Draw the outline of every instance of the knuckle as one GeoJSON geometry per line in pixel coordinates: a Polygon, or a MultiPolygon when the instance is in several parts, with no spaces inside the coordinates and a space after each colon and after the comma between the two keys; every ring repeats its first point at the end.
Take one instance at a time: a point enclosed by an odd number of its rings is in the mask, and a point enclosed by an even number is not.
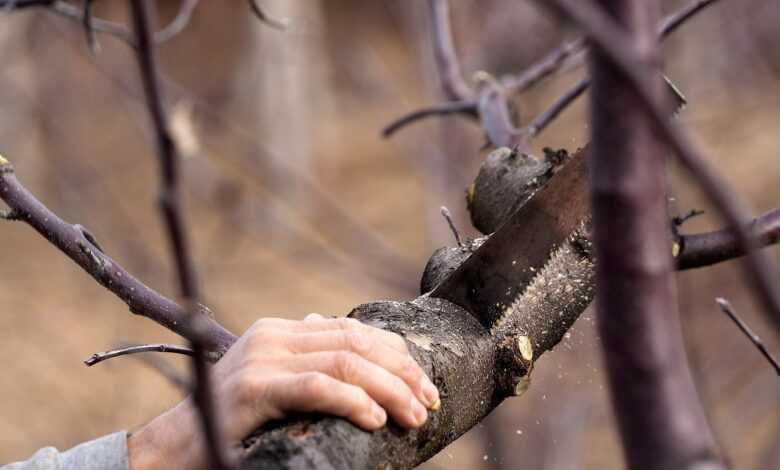
{"type": "Polygon", "coordinates": [[[359,321],[352,318],[346,317],[342,317],[335,320],[340,328],[344,330],[351,331],[349,330],[355,331],[359,330],[362,325],[359,321]]]}
{"type": "Polygon", "coordinates": [[[353,379],[358,375],[361,365],[359,356],[354,353],[346,351],[338,351],[334,357],[334,367],[340,377],[347,381],[353,379]]]}
{"type": "Polygon", "coordinates": [[[397,348],[401,351],[408,354],[409,352],[408,346],[406,342],[399,334],[392,332],[388,332],[388,341],[397,348]]]}
{"type": "Polygon", "coordinates": [[[267,382],[258,376],[251,374],[244,374],[239,379],[234,389],[236,390],[236,397],[239,403],[244,403],[244,404],[257,402],[259,400],[265,395],[267,388],[267,382]]]}
{"type": "Polygon", "coordinates": [[[327,390],[329,381],[327,376],[319,372],[309,372],[300,375],[300,388],[305,396],[313,398],[323,397],[327,390]]]}
{"type": "Polygon", "coordinates": [[[365,354],[371,351],[372,345],[370,338],[364,333],[355,330],[345,331],[344,334],[346,347],[350,350],[359,354],[365,354]]]}
{"type": "Polygon", "coordinates": [[[423,372],[421,368],[417,362],[408,354],[403,360],[401,367],[401,372],[402,376],[415,381],[419,380],[422,376],[423,372]]]}

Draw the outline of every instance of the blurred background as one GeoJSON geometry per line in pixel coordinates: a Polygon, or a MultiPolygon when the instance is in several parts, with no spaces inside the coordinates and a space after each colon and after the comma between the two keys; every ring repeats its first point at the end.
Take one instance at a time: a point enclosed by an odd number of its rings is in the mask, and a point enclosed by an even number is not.
{"type": "MultiPolygon", "coordinates": [[[[258,22],[243,1],[201,2],[188,28],[160,48],[169,108],[185,161],[188,211],[206,301],[222,324],[239,333],[260,316],[299,318],[310,312],[342,315],[366,300],[414,298],[423,266],[435,247],[454,243],[438,208],[448,205],[462,231],[471,235],[463,195],[485,154],[482,130],[458,116],[421,122],[384,141],[379,130],[401,113],[442,100],[433,64],[425,1],[261,0],[268,14],[291,19],[285,33],[258,22]]],[[[15,164],[19,179],[59,216],[89,228],[109,254],[145,282],[168,295],[175,295],[174,277],[156,206],[156,157],[134,59],[126,44],[99,34],[100,52],[90,53],[80,23],[44,11],[0,12],[0,152],[15,164]]],[[[44,444],[65,448],[112,431],[139,426],[181,399],[179,392],[157,373],[133,358],[119,358],[88,369],[81,360],[121,342],[178,342],[178,338],[152,322],[129,314],[125,306],[23,223],[2,222],[0,234],[0,463],[22,459],[44,444]]],[[[667,72],[688,97],[690,104],[681,117],[720,169],[758,213],[780,205],[778,109],[780,105],[780,3],[772,0],[721,1],[696,16],[665,43],[667,72]]],[[[609,405],[593,314],[589,309],[557,348],[539,361],[528,393],[507,401],[487,420],[422,466],[427,469],[620,469],[622,458],[609,405]]],[[[764,320],[737,261],[678,275],[682,317],[692,369],[719,440],[737,469],[780,469],[780,380],[751,344],[715,306],[714,296],[726,296],[775,353],[780,354],[778,336],[764,320]]],[[[466,77],[481,69],[497,75],[519,71],[575,33],[527,1],[510,0],[452,0],[452,24],[466,77]]],[[[587,99],[582,99],[533,142],[535,154],[545,146],[575,149],[588,141],[587,99]]],[[[582,67],[571,66],[515,99],[525,123],[585,73],[582,67]]],[[[721,226],[698,190],[680,170],[672,169],[673,213],[703,208],[708,213],[684,225],[684,233],[721,226]]],[[[96,1],[96,16],[126,21],[126,1],[96,1]]],[[[175,16],[179,1],[159,1],[161,23],[175,16]]],[[[667,14],[686,2],[665,1],[667,14]]],[[[164,357],[184,371],[187,362],[164,357]]],[[[778,261],[780,248],[767,250],[778,261]]]]}

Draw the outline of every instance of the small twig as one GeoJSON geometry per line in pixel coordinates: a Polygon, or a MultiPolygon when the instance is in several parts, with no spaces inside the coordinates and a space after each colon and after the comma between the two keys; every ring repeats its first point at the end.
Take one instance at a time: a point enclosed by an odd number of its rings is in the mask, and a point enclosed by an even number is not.
{"type": "Polygon", "coordinates": [[[126,346],[115,349],[97,353],[94,354],[83,362],[89,367],[109,359],[122,356],[148,352],[170,353],[194,356],[194,350],[188,347],[170,344],[158,343],[153,344],[126,346]]]}
{"type": "Polygon", "coordinates": [[[462,75],[453,40],[450,19],[449,0],[428,0],[429,14],[431,18],[431,25],[433,41],[434,56],[442,90],[448,101],[463,101],[473,98],[474,92],[464,79],[462,75]]]}
{"type": "Polygon", "coordinates": [[[563,111],[571,104],[589,87],[590,83],[589,79],[581,79],[577,84],[554,101],[552,105],[533,119],[526,128],[526,133],[529,138],[533,138],[541,132],[563,111]]]}
{"type": "Polygon", "coordinates": [[[288,27],[289,21],[287,18],[277,19],[268,15],[260,6],[257,0],[248,0],[249,5],[251,10],[254,14],[259,20],[276,29],[280,30],[284,30],[288,27]]]}
{"type": "Polygon", "coordinates": [[[689,220],[704,214],[706,211],[695,209],[693,209],[685,214],[676,216],[672,218],[672,223],[674,227],[679,228],[689,220]]]}
{"type": "Polygon", "coordinates": [[[182,0],[179,11],[173,20],[164,28],[154,34],[154,41],[159,44],[167,41],[179,34],[190,22],[193,14],[200,0],[182,0]]]}
{"type": "Polygon", "coordinates": [[[590,39],[622,72],[636,92],[645,111],[651,116],[655,126],[683,165],[695,178],[737,235],[738,243],[747,251],[746,262],[747,270],[754,282],[759,298],[776,327],[780,330],[780,291],[775,289],[776,269],[757,247],[757,241],[746,227],[750,219],[747,207],[726,182],[708,163],[706,158],[684,130],[668,119],[668,108],[665,101],[656,99],[655,87],[652,81],[654,73],[632,46],[633,42],[606,14],[578,3],[555,0],[536,2],[549,6],[578,23],[587,33],[590,39]]]}
{"type": "Polygon", "coordinates": [[[389,137],[402,128],[416,121],[433,116],[455,114],[462,114],[475,119],[478,115],[476,102],[472,101],[453,101],[420,109],[400,117],[388,124],[382,131],[382,136],[386,138],[389,137]]]}
{"type": "Polygon", "coordinates": [[[449,210],[446,206],[442,206],[440,210],[442,215],[448,223],[449,227],[453,234],[458,246],[462,248],[463,244],[459,233],[452,219],[451,214],[449,210]]]}
{"type": "MultiPolygon", "coordinates": [[[[575,53],[587,48],[583,37],[565,44],[552,52],[541,61],[534,65],[517,77],[504,80],[505,85],[514,91],[522,91],[555,72],[566,59],[575,53]]],[[[526,128],[526,134],[529,138],[533,138],[543,130],[562,112],[586,91],[590,85],[590,78],[582,78],[554,102],[549,108],[538,115],[526,128]]],[[[661,23],[658,29],[659,39],[664,39],[690,18],[703,9],[718,0],[696,0],[680,10],[666,17],[661,23]]],[[[685,98],[676,86],[668,78],[664,76],[666,84],[674,98],[676,108],[680,109],[687,103],[685,98]]]]}
{"type": "Polygon", "coordinates": [[[774,369],[778,376],[780,376],[780,364],[776,358],[769,352],[759,336],[754,333],[745,322],[741,319],[727,300],[719,297],[716,301],[720,308],[738,327],[749,339],[756,347],[759,351],[767,360],[774,369]]]}
{"type": "Polygon", "coordinates": [[[131,356],[159,373],[169,381],[174,386],[184,393],[188,394],[193,392],[192,382],[181,375],[168,361],[164,360],[161,356],[153,354],[140,354],[131,356]]]}

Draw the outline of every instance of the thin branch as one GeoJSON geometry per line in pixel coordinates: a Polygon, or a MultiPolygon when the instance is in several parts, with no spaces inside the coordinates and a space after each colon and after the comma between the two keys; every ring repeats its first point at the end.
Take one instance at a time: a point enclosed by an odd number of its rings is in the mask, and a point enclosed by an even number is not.
{"type": "Polygon", "coordinates": [[[449,210],[446,206],[442,206],[440,210],[441,214],[445,219],[455,239],[458,246],[462,248],[464,246],[461,239],[460,235],[453,221],[451,214],[449,210]]]}
{"type": "MultiPolygon", "coordinates": [[[[716,231],[698,234],[683,235],[679,237],[679,253],[677,257],[677,265],[680,270],[691,269],[710,265],[740,257],[746,254],[744,247],[740,242],[737,234],[732,229],[724,229],[716,231]]],[[[780,243],[780,208],[766,213],[755,219],[747,225],[746,230],[750,232],[758,247],[764,247],[780,243]]]]}
{"type": "Polygon", "coordinates": [[[285,18],[277,19],[268,15],[260,6],[257,0],[248,0],[249,5],[252,12],[260,21],[276,29],[281,30],[285,30],[288,26],[289,21],[285,18]]]}
{"type": "Polygon", "coordinates": [[[591,41],[625,74],[638,96],[643,107],[651,116],[658,130],[682,163],[699,183],[721,213],[730,227],[736,231],[738,243],[746,250],[746,262],[747,270],[755,285],[760,300],[776,327],[780,330],[780,290],[775,289],[776,271],[774,266],[762,252],[754,249],[759,243],[747,228],[750,219],[747,207],[726,182],[708,163],[704,155],[685,131],[667,118],[668,108],[661,100],[656,99],[652,82],[654,72],[638,55],[632,46],[630,38],[601,11],[588,8],[586,4],[553,0],[547,2],[535,1],[549,6],[578,23],[587,33],[591,41]]]}
{"type": "Polygon", "coordinates": [[[133,355],[132,357],[142,362],[159,373],[165,378],[174,386],[184,393],[188,394],[193,392],[191,381],[182,376],[168,361],[164,360],[161,356],[153,354],[141,354],[139,355],[133,355]]]}
{"type": "MultiPolygon", "coordinates": [[[[518,77],[505,80],[505,85],[515,91],[522,91],[555,72],[565,60],[574,53],[587,48],[583,37],[565,44],[551,53],[540,62],[532,66],[525,72],[518,77]]],[[[582,78],[554,102],[549,108],[538,115],[526,128],[526,133],[530,139],[537,135],[562,112],[586,91],[590,85],[590,78],[582,78]]],[[[667,16],[661,23],[658,29],[659,39],[663,40],[685,22],[703,9],[718,0],[696,0],[674,13],[667,16]]],[[[678,103],[678,107],[684,107],[685,99],[673,83],[665,77],[668,86],[678,103]]]]}
{"type": "Polygon", "coordinates": [[[756,335],[742,319],[738,315],[727,300],[723,298],[716,298],[716,301],[721,310],[728,316],[749,339],[766,359],[774,369],[778,376],[780,376],[780,364],[776,358],[770,353],[758,335],[756,335]]]}
{"type": "Polygon", "coordinates": [[[554,101],[552,105],[533,119],[526,127],[526,133],[528,138],[532,138],[540,133],[554,120],[588,88],[590,84],[590,79],[581,79],[575,86],[571,88],[561,96],[554,101]]]}
{"type": "Polygon", "coordinates": [[[200,0],[182,0],[179,11],[173,20],[165,27],[154,34],[154,41],[159,44],[166,42],[180,33],[188,26],[195,10],[198,5],[200,0]]]}
{"type": "MultiPolygon", "coordinates": [[[[504,85],[512,91],[521,92],[535,85],[540,81],[548,77],[560,69],[567,59],[587,49],[588,46],[584,36],[567,42],[545,55],[542,59],[528,67],[521,73],[507,77],[503,81],[504,85]]],[[[675,31],[679,27],[706,7],[716,2],[718,0],[695,0],[679,10],[665,17],[659,25],[658,32],[660,38],[664,38],[675,31]]]]}
{"type": "Polygon", "coordinates": [[[226,454],[226,448],[221,436],[211,380],[204,357],[203,319],[195,310],[200,294],[181,207],[179,168],[180,160],[173,138],[170,133],[158,79],[154,49],[154,41],[150,25],[147,0],[131,0],[132,19],[137,43],[136,52],[149,112],[157,142],[157,148],[160,166],[161,182],[159,202],[163,220],[167,228],[171,251],[175,262],[181,293],[188,311],[187,322],[194,334],[191,344],[194,351],[193,370],[195,378],[195,389],[193,395],[199,414],[205,440],[210,467],[216,470],[224,470],[230,468],[226,454]]]}
{"type": "Polygon", "coordinates": [[[428,0],[428,5],[432,31],[434,56],[442,90],[448,101],[462,101],[472,99],[475,93],[463,78],[453,40],[450,18],[449,0],[428,0]]]}
{"type": "Polygon", "coordinates": [[[672,218],[672,223],[673,227],[678,228],[685,224],[688,221],[696,217],[703,215],[706,211],[695,209],[693,209],[683,215],[679,215],[672,218]]]}
{"type": "Polygon", "coordinates": [[[82,24],[87,42],[90,49],[93,53],[97,53],[99,47],[95,36],[95,31],[92,24],[93,21],[92,10],[94,0],[83,0],[82,20],[82,24]]]}
{"type": "MultiPolygon", "coordinates": [[[[129,308],[132,313],[146,317],[185,338],[190,339],[190,333],[186,325],[186,311],[178,304],[147,286],[124,269],[121,265],[97,248],[87,239],[80,225],[67,223],[38,201],[17,179],[12,165],[4,158],[0,157],[0,198],[9,206],[10,211],[6,212],[6,218],[25,222],[76,263],[100,284],[121,299],[129,308]]],[[[204,336],[207,340],[205,347],[215,353],[210,357],[214,360],[222,355],[236,340],[235,336],[211,318],[210,309],[201,305],[197,308],[202,312],[199,316],[204,318],[206,332],[204,336]]]]}
{"type": "Polygon", "coordinates": [[[434,116],[454,114],[462,114],[474,118],[478,117],[476,101],[457,101],[447,102],[414,111],[398,118],[386,126],[382,131],[382,136],[386,138],[391,136],[402,128],[419,120],[434,116]]]}
{"type": "Polygon", "coordinates": [[[122,356],[148,352],[172,353],[190,356],[194,356],[194,352],[192,348],[171,344],[158,343],[142,345],[126,346],[115,349],[97,353],[94,354],[83,362],[89,367],[109,359],[122,356]]]}

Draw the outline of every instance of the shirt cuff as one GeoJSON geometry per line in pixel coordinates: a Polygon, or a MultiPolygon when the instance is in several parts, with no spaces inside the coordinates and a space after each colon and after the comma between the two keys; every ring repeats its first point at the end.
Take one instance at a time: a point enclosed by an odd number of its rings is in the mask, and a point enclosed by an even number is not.
{"type": "Polygon", "coordinates": [[[127,444],[127,431],[120,431],[79,445],[59,455],[60,464],[59,468],[65,470],[75,469],[84,470],[129,470],[127,444]]]}

